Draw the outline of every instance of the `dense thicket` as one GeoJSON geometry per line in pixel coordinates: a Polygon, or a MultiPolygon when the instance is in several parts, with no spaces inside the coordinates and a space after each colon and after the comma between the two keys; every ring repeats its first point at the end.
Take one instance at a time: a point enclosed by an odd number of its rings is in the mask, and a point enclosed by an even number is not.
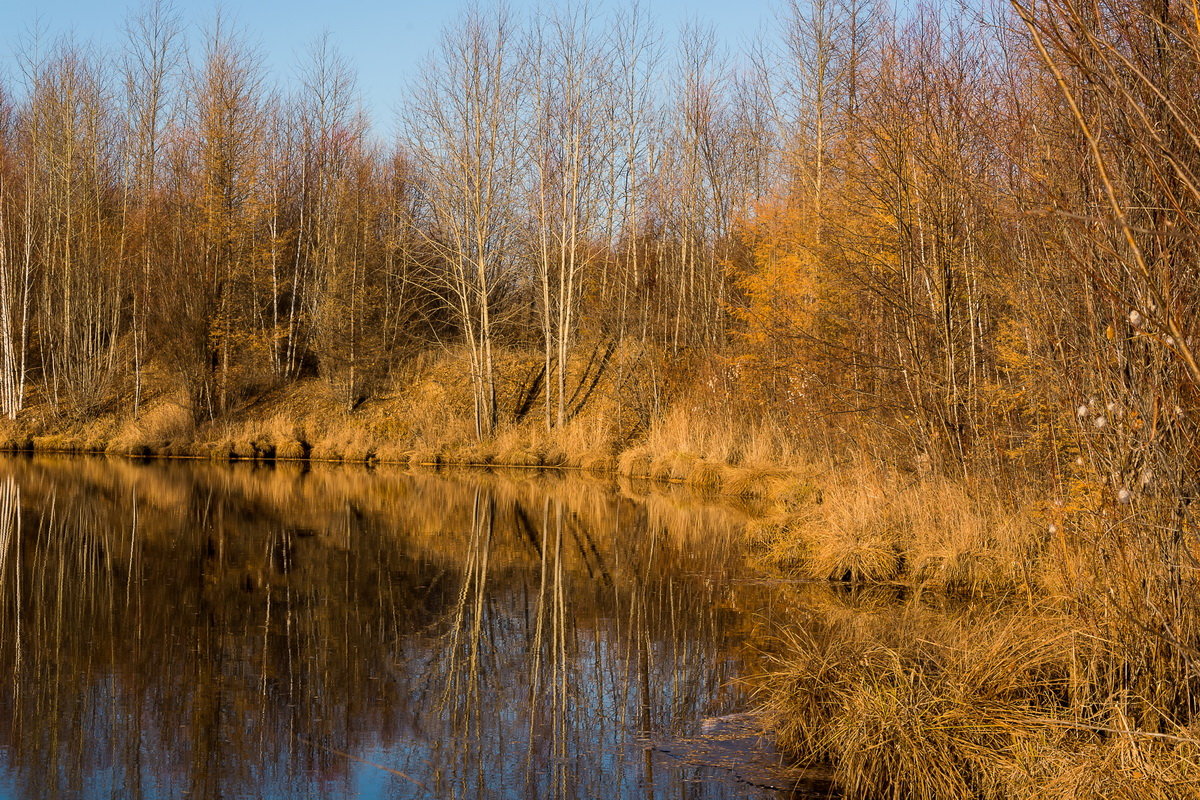
{"type": "Polygon", "coordinates": [[[510,423],[515,411],[497,404],[498,347],[541,351],[540,401],[547,427],[563,426],[572,412],[569,364],[580,344],[643,341],[671,365],[705,363],[706,388],[775,419],[885,437],[910,456],[945,466],[1031,457],[1065,478],[1086,455],[1110,492],[1193,491],[1195,454],[1197,242],[1200,20],[1185,3],[1057,0],[991,8],[890,8],[874,0],[792,0],[749,51],[732,56],[704,28],[685,28],[671,47],[639,11],[601,18],[584,6],[519,17],[502,10],[472,10],[447,32],[407,90],[395,143],[380,145],[361,107],[352,71],[326,39],[313,44],[293,86],[274,89],[246,40],[218,19],[190,55],[171,9],[155,4],[130,20],[125,49],[103,54],[69,41],[29,49],[0,98],[0,407],[11,418],[34,402],[71,415],[130,400],[136,412],[147,376],[181,382],[197,417],[222,415],[254,390],[317,374],[352,408],[419,351],[453,346],[466,356],[480,438],[510,423]]]}

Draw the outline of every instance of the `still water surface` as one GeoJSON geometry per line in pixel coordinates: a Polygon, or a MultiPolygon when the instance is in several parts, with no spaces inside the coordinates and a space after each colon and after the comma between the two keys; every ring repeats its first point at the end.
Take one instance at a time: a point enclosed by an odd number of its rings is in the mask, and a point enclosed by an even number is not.
{"type": "Polygon", "coordinates": [[[681,798],[698,799],[812,797],[821,788],[770,766],[774,757],[737,715],[750,705],[737,680],[754,660],[750,642],[783,614],[769,585],[753,581],[739,546],[737,510],[585,480],[544,475],[417,474],[381,469],[260,467],[36,457],[0,459],[0,798],[681,798]]]}

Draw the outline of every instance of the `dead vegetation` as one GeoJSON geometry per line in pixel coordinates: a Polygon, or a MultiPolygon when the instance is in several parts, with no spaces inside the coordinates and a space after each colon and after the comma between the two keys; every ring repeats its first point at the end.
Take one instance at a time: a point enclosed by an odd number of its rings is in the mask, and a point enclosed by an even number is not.
{"type": "Polygon", "coordinates": [[[766,714],[782,743],[801,758],[832,765],[837,783],[848,798],[904,797],[919,800],[962,797],[1087,799],[1113,797],[1188,798],[1200,794],[1199,741],[1188,726],[1150,727],[1135,698],[1105,692],[1095,677],[1125,659],[1116,644],[1076,616],[1054,607],[992,605],[940,608],[914,596],[902,605],[833,600],[779,639],[756,686],[766,714]]]}

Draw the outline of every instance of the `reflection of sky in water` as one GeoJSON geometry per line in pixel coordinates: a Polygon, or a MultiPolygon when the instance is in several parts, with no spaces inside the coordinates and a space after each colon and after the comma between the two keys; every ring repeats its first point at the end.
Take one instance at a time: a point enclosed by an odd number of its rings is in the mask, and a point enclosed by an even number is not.
{"type": "Polygon", "coordinates": [[[34,459],[0,462],[0,674],[13,676],[0,684],[0,797],[445,798],[762,798],[782,796],[738,781],[729,769],[689,762],[677,741],[697,734],[701,719],[741,710],[747,702],[732,685],[740,665],[740,640],[764,615],[766,589],[729,583],[742,568],[728,513],[662,506],[593,484],[458,476],[450,479],[351,470],[318,472],[34,459]]]}

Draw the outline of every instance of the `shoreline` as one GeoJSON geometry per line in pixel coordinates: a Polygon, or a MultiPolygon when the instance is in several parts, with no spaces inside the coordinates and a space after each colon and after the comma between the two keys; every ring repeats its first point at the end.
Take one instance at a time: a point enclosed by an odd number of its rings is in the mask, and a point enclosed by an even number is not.
{"type": "Polygon", "coordinates": [[[994,492],[946,477],[902,475],[900,470],[852,464],[795,467],[722,464],[677,451],[652,454],[650,444],[638,443],[600,465],[507,463],[452,460],[448,449],[434,461],[421,461],[413,450],[406,459],[323,457],[241,456],[210,442],[207,454],[39,447],[32,437],[27,448],[0,450],[15,456],[106,457],[122,461],[265,465],[396,466],[486,472],[571,473],[683,488],[699,497],[758,500],[746,509],[744,534],[751,563],[761,575],[824,588],[828,600],[798,607],[794,622],[776,639],[754,641],[765,667],[749,684],[766,729],[796,763],[824,765],[847,798],[865,799],[896,789],[920,800],[977,793],[989,785],[996,798],[1027,800],[1032,797],[1091,798],[1106,796],[1115,777],[1149,790],[1161,779],[1196,780],[1190,754],[1198,744],[1184,727],[1115,729],[1103,720],[1129,712],[1123,700],[1109,691],[1112,672],[1132,658],[1115,636],[1075,602],[1087,589],[1070,583],[1071,559],[1088,559],[1085,543],[1046,537],[1044,524],[1029,507],[1005,508],[994,492]],[[1126,752],[1143,766],[1137,776],[1113,768],[1113,759],[1126,752]],[[885,588],[910,592],[900,603],[873,600],[873,591],[885,588]],[[968,604],[961,613],[946,613],[943,602],[958,599],[968,604]],[[1096,790],[1078,794],[1066,775],[1096,790]]]}
{"type": "Polygon", "coordinates": [[[755,505],[744,534],[764,570],[777,576],[847,585],[905,586],[971,596],[1025,594],[1051,587],[1031,579],[1036,570],[1030,562],[1014,570],[1008,554],[1024,548],[1026,558],[1043,562],[1045,548],[1029,548],[1033,523],[1022,509],[1002,508],[994,493],[942,477],[904,475],[897,470],[859,464],[730,464],[679,451],[654,452],[647,442],[638,442],[614,456],[511,460],[458,458],[467,448],[408,450],[396,454],[375,455],[384,446],[364,448],[368,455],[325,455],[309,442],[297,442],[290,456],[249,441],[238,447],[227,440],[151,447],[66,447],[37,440],[66,438],[48,435],[24,439],[24,446],[0,445],[0,454],[102,457],[134,461],[264,465],[287,464],[323,464],[356,467],[394,466],[401,468],[539,472],[570,472],[615,480],[642,481],[755,505]],[[1016,541],[998,541],[991,533],[997,528],[1022,529],[1016,541]]]}
{"type": "MultiPolygon", "coordinates": [[[[119,442],[118,438],[96,439],[69,432],[0,437],[0,455],[43,454],[115,457],[136,460],[185,460],[224,463],[324,463],[370,467],[377,464],[435,468],[569,470],[684,486],[739,497],[769,497],[780,480],[803,479],[812,471],[781,463],[733,464],[678,450],[652,454],[646,442],[638,442],[611,455],[611,444],[568,455],[569,443],[552,444],[541,452],[531,447],[500,455],[477,457],[481,451],[500,447],[497,440],[459,445],[448,443],[438,447],[404,448],[386,441],[358,442],[343,449],[325,442],[294,440],[276,445],[260,436],[235,440],[229,437],[159,442],[119,442]]],[[[554,441],[556,432],[535,432],[554,441]]]]}

